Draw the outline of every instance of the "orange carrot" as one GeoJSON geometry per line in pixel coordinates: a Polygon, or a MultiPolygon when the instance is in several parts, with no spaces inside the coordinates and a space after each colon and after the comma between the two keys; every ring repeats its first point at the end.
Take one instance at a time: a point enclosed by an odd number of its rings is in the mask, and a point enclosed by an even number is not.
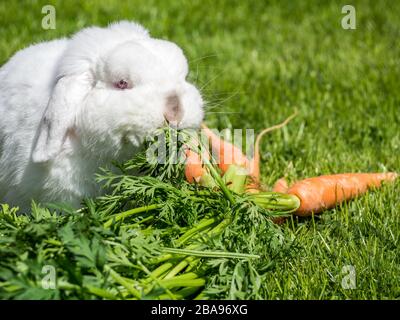
{"type": "MultiPolygon", "coordinates": [[[[218,166],[225,175],[229,176],[226,182],[228,183],[229,187],[234,189],[236,191],[242,188],[235,188],[241,184],[239,179],[236,181],[229,181],[232,179],[237,180],[233,177],[240,175],[241,176],[248,175],[248,171],[250,167],[250,161],[242,152],[238,147],[231,143],[225,141],[216,134],[211,130],[204,124],[202,124],[203,132],[209,140],[211,144],[211,148],[213,153],[217,158],[218,166]],[[238,184],[234,188],[235,182],[238,182],[238,184]]],[[[259,183],[250,177],[250,182],[246,186],[246,192],[258,192],[259,183]]]]}
{"type": "Polygon", "coordinates": [[[280,124],[265,129],[261,132],[258,135],[255,143],[254,156],[251,160],[246,157],[238,147],[231,143],[225,141],[217,135],[203,123],[202,126],[203,132],[207,137],[211,143],[211,147],[214,153],[217,157],[219,167],[224,174],[233,165],[247,169],[248,181],[246,188],[246,192],[252,193],[260,191],[260,156],[259,147],[261,139],[266,133],[282,128],[284,126],[297,115],[297,111],[293,114],[280,124]]]}
{"type": "MultiPolygon", "coordinates": [[[[200,154],[192,150],[186,145],[185,153],[186,157],[185,162],[185,174],[186,180],[190,183],[197,183],[203,186],[212,188],[216,187],[216,182],[212,176],[204,162],[207,162],[209,159],[209,154],[206,152],[202,152],[200,156],[200,154]]],[[[196,141],[191,141],[196,144],[196,141]]]]}
{"type": "Polygon", "coordinates": [[[199,154],[189,149],[186,149],[185,152],[186,157],[185,168],[185,175],[186,179],[189,183],[200,182],[201,177],[205,174],[206,170],[203,167],[201,159],[199,154]]]}
{"type": "Polygon", "coordinates": [[[288,189],[287,193],[295,195],[300,199],[301,205],[295,214],[299,216],[309,216],[334,207],[338,204],[356,197],[364,193],[369,189],[375,187],[380,187],[383,181],[393,181],[399,176],[395,173],[349,173],[345,174],[328,175],[305,179],[297,182],[288,189]]]}
{"type": "MultiPolygon", "coordinates": [[[[281,123],[265,129],[260,132],[257,136],[255,144],[254,153],[254,157],[249,161],[247,166],[249,179],[249,182],[246,188],[246,191],[251,193],[259,191],[260,185],[260,143],[262,138],[265,134],[283,127],[297,115],[297,109],[291,116],[281,123]]],[[[279,189],[275,191],[280,192],[279,189]]],[[[288,189],[286,188],[285,192],[288,189]]]]}
{"type": "Polygon", "coordinates": [[[254,155],[253,159],[250,161],[249,166],[250,175],[257,184],[260,180],[260,151],[259,151],[261,139],[265,134],[283,127],[294,118],[297,114],[297,109],[295,112],[284,121],[281,123],[265,129],[260,132],[257,136],[255,144],[254,155]]]}
{"type": "Polygon", "coordinates": [[[217,157],[219,167],[224,174],[228,170],[230,165],[233,164],[243,167],[248,167],[249,163],[249,159],[244,155],[240,149],[233,144],[225,141],[216,134],[211,130],[204,124],[202,124],[203,133],[205,134],[211,143],[211,147],[213,152],[217,157]]]}

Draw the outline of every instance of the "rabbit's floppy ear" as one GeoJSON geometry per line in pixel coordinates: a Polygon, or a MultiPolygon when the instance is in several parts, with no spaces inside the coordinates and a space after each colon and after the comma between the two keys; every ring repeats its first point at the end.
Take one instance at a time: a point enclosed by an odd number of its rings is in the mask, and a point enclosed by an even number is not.
{"type": "Polygon", "coordinates": [[[85,73],[81,75],[71,75],[60,77],[54,88],[46,109],[42,118],[32,154],[32,160],[37,163],[51,160],[59,153],[67,137],[68,131],[74,128],[77,111],[88,92],[91,85],[89,78],[85,73]]]}

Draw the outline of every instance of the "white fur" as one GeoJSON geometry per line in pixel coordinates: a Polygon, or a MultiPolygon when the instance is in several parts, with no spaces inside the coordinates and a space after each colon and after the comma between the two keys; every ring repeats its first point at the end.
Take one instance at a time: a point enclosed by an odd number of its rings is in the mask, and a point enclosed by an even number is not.
{"type": "Polygon", "coordinates": [[[104,28],[93,27],[84,29],[70,38],[36,44],[18,52],[0,69],[0,201],[19,206],[24,210],[28,209],[32,199],[38,202],[62,201],[77,206],[83,197],[96,196],[100,191],[94,180],[94,175],[100,166],[107,166],[113,159],[122,160],[133,155],[146,136],[165,123],[164,117],[167,97],[173,94],[178,95],[183,114],[180,127],[198,127],[203,117],[203,102],[197,89],[185,80],[188,70],[187,62],[180,48],[170,42],[151,38],[143,27],[134,23],[123,21],[104,28]],[[118,89],[113,85],[120,80],[127,80],[130,88],[123,90],[118,89]]]}

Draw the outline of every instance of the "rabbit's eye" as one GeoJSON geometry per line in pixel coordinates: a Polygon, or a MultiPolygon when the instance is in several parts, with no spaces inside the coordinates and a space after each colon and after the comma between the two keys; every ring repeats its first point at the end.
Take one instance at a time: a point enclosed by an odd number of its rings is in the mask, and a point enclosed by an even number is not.
{"type": "Polygon", "coordinates": [[[119,80],[119,81],[115,83],[115,87],[119,89],[127,89],[129,86],[128,81],[127,81],[123,79],[119,80]]]}

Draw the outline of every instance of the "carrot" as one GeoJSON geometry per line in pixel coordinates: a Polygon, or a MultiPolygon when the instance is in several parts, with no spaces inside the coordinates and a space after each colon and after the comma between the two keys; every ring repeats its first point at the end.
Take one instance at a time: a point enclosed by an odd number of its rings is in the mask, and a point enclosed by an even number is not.
{"type": "MultiPolygon", "coordinates": [[[[249,182],[246,188],[246,191],[251,193],[258,192],[260,185],[260,143],[262,138],[265,134],[281,128],[283,127],[297,115],[297,109],[291,116],[281,123],[265,129],[260,132],[257,136],[255,144],[254,152],[254,156],[249,162],[247,167],[249,172],[248,177],[249,175],[249,182]]],[[[277,192],[281,192],[278,189],[277,192]]]]}
{"type": "Polygon", "coordinates": [[[211,130],[203,123],[202,126],[203,132],[207,137],[211,143],[211,147],[213,152],[217,157],[218,162],[218,166],[224,174],[229,168],[233,164],[243,167],[248,167],[249,163],[249,159],[244,155],[240,149],[233,144],[225,141],[216,134],[211,130]]]}
{"type": "Polygon", "coordinates": [[[186,144],[184,150],[186,158],[185,161],[185,176],[186,180],[190,183],[197,183],[203,186],[212,188],[216,187],[216,182],[210,173],[210,169],[207,165],[210,157],[208,152],[197,150],[200,144],[196,139],[192,139],[187,146],[186,144]],[[190,146],[196,149],[196,151],[192,150],[190,146]]]}
{"type": "Polygon", "coordinates": [[[212,152],[217,155],[218,161],[218,165],[222,172],[225,173],[231,168],[232,172],[232,166],[238,166],[237,171],[244,172],[240,168],[245,168],[247,170],[248,180],[246,187],[246,192],[254,193],[259,191],[260,185],[260,156],[259,147],[261,139],[266,133],[282,128],[284,126],[297,115],[297,111],[293,114],[282,123],[266,129],[259,133],[256,139],[255,145],[254,156],[252,159],[248,159],[236,145],[225,141],[217,135],[203,123],[202,126],[203,132],[207,137],[211,143],[212,152]]]}
{"type": "Polygon", "coordinates": [[[222,139],[204,124],[202,124],[203,133],[205,134],[211,144],[212,153],[217,156],[217,163],[219,167],[224,175],[225,181],[229,188],[234,191],[240,193],[246,189],[247,192],[258,192],[258,182],[254,182],[252,178],[250,184],[246,185],[247,176],[250,165],[250,161],[237,146],[222,139]]]}
{"type": "MultiPolygon", "coordinates": [[[[297,197],[301,204],[294,214],[301,216],[308,216],[334,207],[338,204],[356,197],[364,193],[369,189],[373,187],[379,187],[383,181],[393,181],[399,176],[395,173],[349,173],[347,174],[329,175],[311,178],[300,181],[289,187],[285,179],[279,179],[275,184],[273,191],[280,193],[286,193],[297,197]]],[[[259,147],[262,137],[267,133],[280,128],[284,126],[297,115],[297,111],[282,123],[266,129],[259,133],[256,140],[255,145],[254,157],[250,160],[241,152],[241,150],[232,144],[223,140],[214,133],[204,124],[202,124],[203,131],[211,142],[213,153],[217,153],[220,168],[224,174],[224,181],[229,188],[237,193],[241,193],[245,190],[248,193],[255,193],[260,192],[260,156],[259,147]],[[243,173],[243,169],[246,169],[247,179],[242,179],[243,173]]],[[[188,172],[186,175],[188,181],[199,180],[203,173],[204,167],[197,165],[195,173],[188,172]]],[[[191,165],[191,160],[187,162],[191,165]]]]}
{"type": "Polygon", "coordinates": [[[297,182],[288,189],[287,193],[295,195],[299,198],[301,203],[299,209],[294,213],[299,216],[309,216],[334,207],[338,204],[356,197],[364,193],[369,189],[375,187],[380,187],[383,181],[393,181],[399,176],[395,173],[350,173],[346,174],[327,175],[305,179],[297,182]]]}
{"type": "Polygon", "coordinates": [[[281,128],[287,125],[287,123],[291,121],[297,114],[297,109],[294,113],[281,123],[265,129],[260,132],[257,136],[255,143],[254,156],[252,160],[250,161],[249,166],[250,175],[256,183],[260,181],[260,151],[259,151],[261,139],[265,134],[281,128]]]}
{"type": "Polygon", "coordinates": [[[206,169],[203,167],[201,159],[199,154],[190,149],[186,149],[185,152],[186,157],[185,168],[185,175],[186,179],[189,183],[193,183],[195,182],[199,183],[202,176],[206,173],[206,169]]]}

